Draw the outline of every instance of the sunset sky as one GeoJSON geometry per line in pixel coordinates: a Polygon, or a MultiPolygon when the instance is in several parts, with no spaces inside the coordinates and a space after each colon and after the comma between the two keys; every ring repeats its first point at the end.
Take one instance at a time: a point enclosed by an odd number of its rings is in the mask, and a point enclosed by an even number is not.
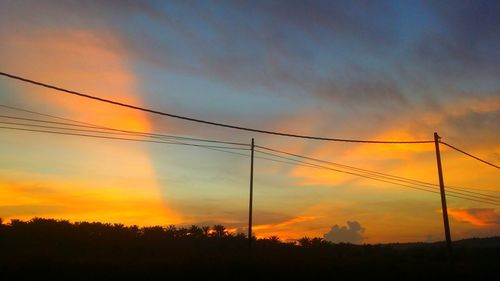
{"type": "MultiPolygon", "coordinates": [[[[0,1],[0,6],[0,71],[110,99],[180,115],[259,129],[336,138],[391,140],[431,140],[437,131],[445,141],[496,165],[500,164],[500,1],[82,1],[0,1]]],[[[234,231],[247,231],[250,158],[197,147],[99,139],[0,129],[0,217],[5,221],[41,217],[145,225],[205,225],[222,224],[234,231]]],[[[255,158],[255,163],[254,194],[254,232],[259,237],[278,235],[284,240],[306,236],[345,235],[355,243],[435,241],[444,239],[440,195],[335,172],[255,158]]],[[[434,144],[361,144],[306,140],[239,131],[183,121],[101,103],[0,77],[0,104],[114,128],[247,143],[254,137],[256,144],[334,162],[438,184],[434,144]]],[[[441,145],[445,185],[483,190],[500,202],[500,171],[441,145]]],[[[452,239],[500,235],[500,208],[496,205],[449,197],[448,202],[452,239]]],[[[34,118],[42,117],[0,106],[0,115],[34,118]]],[[[1,117],[0,122],[13,122],[1,117]]]]}

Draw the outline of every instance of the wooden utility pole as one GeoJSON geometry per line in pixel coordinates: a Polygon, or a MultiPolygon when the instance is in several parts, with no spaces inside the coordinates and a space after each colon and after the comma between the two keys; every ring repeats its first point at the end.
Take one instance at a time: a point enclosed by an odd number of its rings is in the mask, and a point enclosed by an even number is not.
{"type": "Polygon", "coordinates": [[[440,139],[439,135],[435,132],[434,134],[434,138],[436,154],[437,163],[439,180],[440,188],[441,201],[442,205],[442,210],[444,226],[446,241],[446,245],[450,261],[452,257],[452,250],[451,237],[448,217],[447,208],[446,198],[444,184],[442,169],[440,153],[439,146],[439,139],[440,139]]]}
{"type": "Polygon", "coordinates": [[[253,202],[253,176],[254,156],[254,150],[255,146],[254,142],[254,138],[252,138],[251,147],[251,155],[250,176],[250,183],[249,204],[249,210],[248,231],[248,248],[249,256],[251,256],[252,250],[252,222],[253,202]]]}

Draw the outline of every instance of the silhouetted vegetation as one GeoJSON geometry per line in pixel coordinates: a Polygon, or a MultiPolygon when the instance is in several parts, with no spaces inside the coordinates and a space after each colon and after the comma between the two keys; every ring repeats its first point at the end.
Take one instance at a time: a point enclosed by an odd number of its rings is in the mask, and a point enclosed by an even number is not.
{"type": "Polygon", "coordinates": [[[173,226],[163,227],[158,226],[148,227],[126,226],[119,224],[107,224],[96,222],[80,222],[72,223],[68,221],[36,218],[29,221],[12,220],[9,224],[0,224],[0,280],[37,279],[143,279],[153,277],[168,279],[175,277],[190,279],[200,275],[203,279],[243,279],[251,276],[259,280],[265,278],[278,278],[303,276],[309,279],[333,279],[347,277],[352,279],[377,278],[400,279],[426,279],[440,277],[468,277],[476,279],[481,276],[494,275],[500,262],[500,237],[462,240],[454,243],[454,263],[448,263],[443,243],[428,243],[369,245],[334,244],[319,238],[301,238],[296,243],[280,241],[277,236],[254,240],[252,258],[248,256],[248,241],[245,235],[230,233],[221,225],[199,227],[195,225],[186,228],[173,226]]]}

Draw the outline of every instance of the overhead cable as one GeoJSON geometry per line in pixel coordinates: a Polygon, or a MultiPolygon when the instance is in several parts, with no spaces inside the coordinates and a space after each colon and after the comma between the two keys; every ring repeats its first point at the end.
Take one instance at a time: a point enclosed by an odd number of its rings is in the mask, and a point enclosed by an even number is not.
{"type": "Polygon", "coordinates": [[[432,143],[435,141],[429,140],[411,140],[407,141],[385,140],[369,140],[347,139],[325,137],[305,135],[296,134],[285,132],[273,131],[246,127],[211,121],[165,112],[121,102],[84,93],[37,81],[19,76],[3,72],[0,72],[2,76],[58,91],[64,93],[78,96],[106,103],[141,111],[150,113],[174,118],[193,122],[239,130],[247,131],[265,134],[274,135],[297,138],[340,142],[361,143],[384,144],[413,144],[432,143]]]}

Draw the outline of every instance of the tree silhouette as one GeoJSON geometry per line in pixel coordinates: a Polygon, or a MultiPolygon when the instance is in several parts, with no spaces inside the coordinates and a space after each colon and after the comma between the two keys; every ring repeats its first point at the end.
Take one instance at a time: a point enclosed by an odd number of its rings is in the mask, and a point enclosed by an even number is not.
{"type": "Polygon", "coordinates": [[[164,230],[165,232],[165,236],[172,239],[176,237],[177,229],[175,225],[171,225],[167,226],[164,230]]]}
{"type": "Polygon", "coordinates": [[[154,239],[158,239],[162,237],[165,237],[165,229],[160,226],[153,226],[151,227],[143,227],[142,229],[142,233],[144,237],[154,239]]]}
{"type": "Polygon", "coordinates": [[[211,230],[210,226],[202,226],[203,235],[206,237],[208,237],[210,234],[210,230],[211,230]]]}
{"type": "Polygon", "coordinates": [[[195,238],[199,238],[204,236],[204,232],[203,229],[195,225],[192,225],[188,230],[189,237],[190,236],[195,238]]]}
{"type": "Polygon", "coordinates": [[[214,225],[212,229],[213,229],[214,233],[213,234],[215,237],[220,238],[224,237],[227,233],[226,228],[222,225],[217,224],[215,225],[214,225]]]}
{"type": "MultiPolygon", "coordinates": [[[[38,276],[43,270],[60,273],[62,278],[91,271],[94,277],[75,279],[95,279],[99,274],[106,277],[113,272],[120,272],[120,277],[107,279],[124,279],[121,277],[137,274],[136,279],[154,279],[144,274],[157,274],[161,276],[176,274],[183,276],[194,269],[202,274],[217,274],[229,269],[237,273],[248,266],[248,240],[244,234],[235,235],[219,224],[209,227],[200,227],[193,225],[188,228],[178,228],[172,225],[166,227],[156,226],[143,227],[94,222],[80,222],[72,223],[66,220],[35,218],[29,221],[12,220],[6,225],[2,220],[0,226],[0,275],[2,280],[24,280],[45,279],[38,276]]],[[[406,245],[369,245],[335,244],[320,238],[303,237],[295,243],[283,243],[276,235],[263,239],[254,238],[252,254],[252,270],[260,277],[272,270],[278,274],[275,279],[279,279],[289,274],[296,278],[303,271],[307,280],[312,279],[311,272],[328,273],[332,276],[357,276],[365,272],[370,275],[363,279],[372,279],[373,275],[380,271],[379,277],[394,279],[403,276],[411,276],[417,272],[449,272],[442,269],[448,265],[442,243],[406,245]],[[388,268],[397,268],[393,276],[390,270],[384,270],[384,266],[388,268]]],[[[493,272],[500,262],[500,237],[483,239],[472,239],[465,241],[462,248],[457,247],[456,263],[461,265],[455,269],[460,275],[472,279],[482,272],[493,272]]]]}
{"type": "Polygon", "coordinates": [[[275,235],[271,236],[268,238],[267,239],[272,242],[277,243],[281,242],[280,241],[280,238],[277,236],[273,236],[275,235]]]}
{"type": "Polygon", "coordinates": [[[308,237],[303,237],[297,240],[297,241],[300,246],[305,247],[310,247],[312,244],[312,242],[310,238],[308,237]]]}
{"type": "Polygon", "coordinates": [[[189,230],[187,228],[181,227],[182,228],[177,228],[176,233],[176,238],[183,238],[188,236],[189,230]]]}

